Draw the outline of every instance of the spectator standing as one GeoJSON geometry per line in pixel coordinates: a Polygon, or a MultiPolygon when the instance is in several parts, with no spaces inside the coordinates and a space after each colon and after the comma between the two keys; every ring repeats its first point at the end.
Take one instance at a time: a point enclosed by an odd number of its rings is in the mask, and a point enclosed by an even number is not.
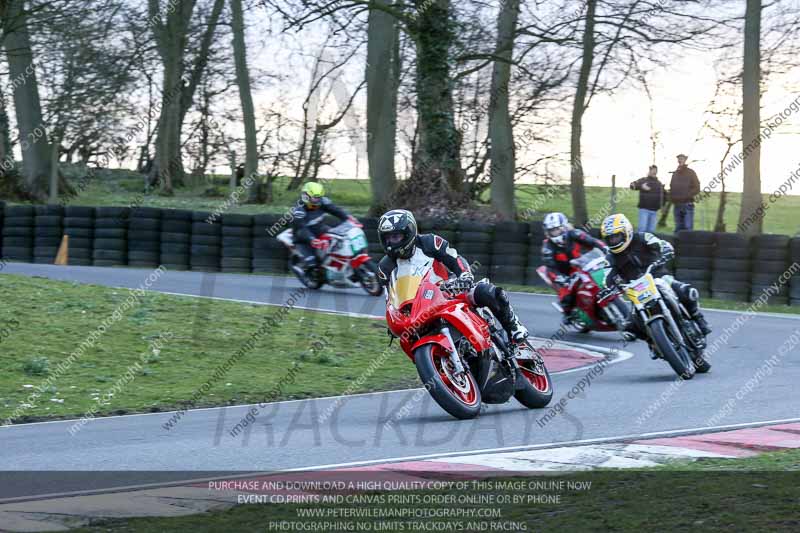
{"type": "Polygon", "coordinates": [[[670,185],[670,198],[673,204],[675,223],[675,231],[686,230],[692,230],[694,222],[694,198],[700,191],[700,184],[696,173],[686,164],[687,160],[687,156],[680,153],[677,157],[678,165],[677,169],[673,172],[670,185]]]}
{"type": "Polygon", "coordinates": [[[639,210],[638,227],[638,232],[655,232],[658,213],[664,203],[664,187],[657,176],[658,170],[656,164],[649,167],[648,175],[635,181],[630,184],[631,189],[640,191],[638,206],[639,210]]]}

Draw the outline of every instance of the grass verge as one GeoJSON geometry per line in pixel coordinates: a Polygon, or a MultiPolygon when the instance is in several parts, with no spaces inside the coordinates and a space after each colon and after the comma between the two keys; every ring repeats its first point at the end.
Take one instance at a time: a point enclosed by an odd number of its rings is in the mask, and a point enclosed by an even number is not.
{"type": "MultiPolygon", "coordinates": [[[[281,308],[176,296],[146,292],[86,350],[63,373],[56,370],[132,293],[125,290],[4,274],[0,288],[0,362],[4,370],[0,377],[0,422],[13,415],[18,407],[16,422],[80,415],[95,407],[98,415],[166,410],[182,407],[219,367],[245,345],[262,324],[281,308]],[[45,383],[39,399],[30,404],[29,397],[45,383]]],[[[297,309],[293,309],[257,338],[249,350],[197,400],[197,406],[205,406],[333,395],[349,390],[371,362],[382,353],[388,342],[385,326],[381,321],[353,318],[297,309]],[[278,383],[295,363],[301,364],[297,379],[280,387],[280,394],[274,396],[278,383]]],[[[395,352],[352,392],[394,389],[416,384],[416,371],[396,345],[395,352]]]]}
{"type": "Polygon", "coordinates": [[[77,530],[84,533],[106,531],[157,533],[168,531],[214,532],[219,531],[591,531],[785,531],[798,531],[800,516],[797,511],[800,450],[791,450],[742,459],[722,459],[704,460],[639,471],[611,470],[534,477],[496,478],[436,491],[356,493],[352,500],[341,503],[263,504],[240,505],[223,512],[210,512],[178,518],[146,518],[104,521],[92,527],[77,530]],[[482,511],[485,516],[459,517],[456,512],[482,511]],[[368,515],[343,517],[344,512],[368,515]],[[404,511],[412,516],[397,518],[404,511]]]}
{"type": "MultiPolygon", "coordinates": [[[[81,193],[69,201],[69,205],[90,205],[145,206],[212,211],[224,202],[229,196],[228,176],[206,176],[198,179],[189,177],[186,186],[176,189],[173,196],[162,196],[157,193],[143,194],[143,179],[141,174],[125,170],[100,170],[95,173],[96,179],[83,183],[81,193]]],[[[560,211],[572,216],[572,204],[569,186],[546,186],[531,184],[517,184],[515,193],[518,213],[526,219],[541,219],[547,212],[560,211]]],[[[326,192],[335,202],[357,215],[365,215],[369,209],[371,200],[371,188],[368,180],[336,179],[324,181],[326,192]]],[[[789,235],[796,235],[800,230],[795,214],[800,207],[800,195],[785,196],[770,206],[764,217],[764,232],[789,235]]],[[[284,213],[298,198],[299,192],[286,190],[289,177],[276,179],[274,186],[274,200],[269,204],[244,204],[232,206],[228,212],[253,214],[267,212],[284,213]]],[[[586,187],[587,202],[590,220],[610,214],[611,187],[586,187]]],[[[696,204],[695,229],[713,230],[720,198],[719,193],[712,193],[707,199],[696,204]]],[[[623,182],[617,190],[616,212],[625,213],[635,225],[638,217],[638,193],[627,188],[629,182],[623,182]]],[[[735,231],[741,206],[741,193],[728,193],[725,221],[727,231],[735,231]]],[[[71,182],[78,183],[85,174],[79,167],[66,167],[71,182]]],[[[671,233],[675,225],[671,213],[664,228],[658,228],[659,232],[671,233]]],[[[483,199],[488,202],[488,192],[483,199]]]]}

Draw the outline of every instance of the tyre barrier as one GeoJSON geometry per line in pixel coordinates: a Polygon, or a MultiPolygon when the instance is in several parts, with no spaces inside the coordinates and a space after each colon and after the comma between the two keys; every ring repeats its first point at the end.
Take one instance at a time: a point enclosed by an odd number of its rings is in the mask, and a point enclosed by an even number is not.
{"type": "Polygon", "coordinates": [[[159,251],[160,251],[159,261],[167,270],[185,271],[190,269],[190,262],[192,219],[192,212],[187,210],[181,210],[163,209],[162,214],[159,251]]]}
{"type": "MultiPolygon", "coordinates": [[[[252,261],[252,272],[259,273],[288,273],[288,252],[285,246],[267,231],[280,220],[280,215],[264,214],[264,215],[254,215],[252,231],[253,238],[252,261]]],[[[287,228],[281,227],[275,235],[287,228]]]]}
{"type": "Polygon", "coordinates": [[[21,206],[6,206],[3,213],[2,246],[2,253],[3,259],[25,262],[32,262],[33,256],[35,214],[33,206],[23,205],[21,206]]]}
{"type": "Polygon", "coordinates": [[[458,247],[457,246],[458,253],[468,261],[476,279],[480,279],[491,276],[491,258],[492,244],[494,235],[492,226],[488,224],[474,221],[461,221],[456,224],[458,247]]]}
{"type": "Polygon", "coordinates": [[[727,233],[714,233],[715,252],[712,259],[711,277],[711,294],[712,298],[729,301],[747,301],[750,294],[751,264],[749,254],[750,239],[744,235],[727,233]]]}
{"type": "Polygon", "coordinates": [[[100,266],[124,266],[128,264],[127,250],[128,222],[130,208],[124,207],[97,207],[95,211],[94,238],[92,255],[93,259],[93,265],[100,266]]]}
{"type": "Polygon", "coordinates": [[[253,225],[253,215],[225,214],[222,217],[222,226],[221,231],[222,239],[221,260],[221,272],[240,273],[248,273],[252,271],[253,225]]]}
{"type": "Polygon", "coordinates": [[[525,283],[528,260],[529,236],[530,226],[524,222],[500,222],[494,226],[494,237],[491,243],[491,261],[490,278],[499,284],[507,283],[521,285],[525,283]]]}
{"type": "Polygon", "coordinates": [[[62,225],[63,215],[63,207],[59,205],[38,205],[33,207],[35,212],[34,221],[34,235],[33,262],[40,264],[51,264],[55,260],[63,235],[63,229],[62,225]]]}
{"type": "Polygon", "coordinates": [[[211,220],[212,213],[206,212],[193,212],[192,217],[190,253],[190,270],[205,272],[218,272],[220,268],[222,235],[221,229],[222,227],[218,220],[211,220]]]}
{"type": "MultiPolygon", "coordinates": [[[[244,215],[230,214],[210,220],[210,213],[171,209],[40,205],[6,205],[0,201],[0,252],[4,261],[53,263],[64,234],[69,237],[69,263],[76,265],[157,267],[160,263],[167,269],[219,272],[287,273],[288,250],[273,236],[286,228],[273,226],[283,218],[281,214],[244,215]]],[[[674,236],[656,234],[675,245],[674,273],[677,279],[694,285],[702,295],[724,300],[755,301],[795,263],[800,264],[800,237],[791,238],[780,235],[759,235],[752,238],[737,234],[696,231],[684,231],[674,236]]],[[[498,284],[543,285],[535,269],[541,265],[541,244],[544,237],[540,221],[490,224],[470,220],[458,221],[427,219],[419,222],[421,232],[435,233],[446,239],[470,262],[477,278],[488,276],[498,284]]],[[[800,305],[800,271],[795,273],[767,302],[776,304],[800,305]]],[[[377,238],[377,219],[366,217],[361,220],[368,239],[370,255],[377,261],[384,256],[377,238]]]]}
{"type": "Polygon", "coordinates": [[[68,256],[69,264],[84,266],[92,265],[94,241],[93,237],[95,222],[95,207],[73,206],[68,206],[64,208],[63,229],[63,234],[69,237],[68,244],[68,256]]]}
{"type": "MultiPolygon", "coordinates": [[[[752,240],[751,253],[752,272],[751,277],[751,290],[750,301],[753,302],[764,294],[767,288],[773,286],[787,269],[790,262],[790,237],[781,235],[763,234],[754,236],[752,240]]],[[[789,302],[790,286],[786,284],[781,286],[777,294],[770,294],[766,303],[786,306],[789,302]]]]}
{"type": "Polygon", "coordinates": [[[128,224],[128,266],[154,268],[160,264],[162,215],[162,209],[144,207],[138,207],[131,210],[128,224]]]}
{"type": "Polygon", "coordinates": [[[674,246],[676,251],[674,275],[677,280],[690,284],[698,290],[701,296],[706,297],[710,296],[712,281],[711,269],[715,249],[714,236],[713,232],[699,231],[681,231],[675,236],[674,246]]]}
{"type": "MultiPolygon", "coordinates": [[[[800,305],[800,272],[794,272],[789,284],[789,301],[790,305],[800,305]]],[[[789,252],[790,259],[789,260],[790,264],[796,264],[800,265],[800,237],[795,237],[790,241],[789,252]]]]}

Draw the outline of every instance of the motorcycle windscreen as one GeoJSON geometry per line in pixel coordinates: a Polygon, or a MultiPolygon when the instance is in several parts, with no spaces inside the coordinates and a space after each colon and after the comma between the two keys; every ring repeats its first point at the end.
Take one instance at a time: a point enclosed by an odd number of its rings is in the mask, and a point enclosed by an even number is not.
{"type": "Polygon", "coordinates": [[[394,308],[399,310],[404,304],[415,298],[423,279],[431,267],[432,261],[425,256],[419,257],[421,254],[415,253],[411,259],[401,261],[394,272],[392,282],[389,289],[389,301],[394,308]]]}

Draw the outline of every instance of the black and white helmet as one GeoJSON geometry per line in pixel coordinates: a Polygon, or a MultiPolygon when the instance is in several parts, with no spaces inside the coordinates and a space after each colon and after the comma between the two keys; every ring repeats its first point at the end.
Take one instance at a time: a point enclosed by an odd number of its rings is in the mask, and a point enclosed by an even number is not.
{"type": "Polygon", "coordinates": [[[545,234],[549,240],[558,246],[563,246],[564,244],[566,235],[569,230],[569,221],[565,214],[558,212],[554,212],[546,215],[543,221],[543,227],[545,234]]]}
{"type": "Polygon", "coordinates": [[[399,258],[406,259],[413,255],[418,231],[416,220],[410,211],[402,209],[395,209],[387,212],[381,216],[378,225],[378,232],[380,243],[385,253],[389,256],[395,259],[399,258]]]}

